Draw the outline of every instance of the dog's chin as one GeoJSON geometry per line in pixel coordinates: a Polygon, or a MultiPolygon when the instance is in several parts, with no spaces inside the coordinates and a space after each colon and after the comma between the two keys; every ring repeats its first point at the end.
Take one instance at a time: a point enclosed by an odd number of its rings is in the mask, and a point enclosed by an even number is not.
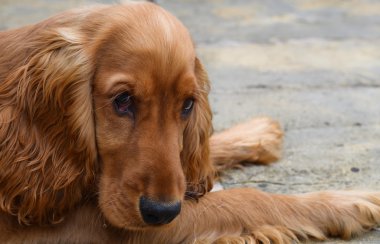
{"type": "Polygon", "coordinates": [[[137,221],[135,220],[137,220],[135,217],[131,217],[131,219],[119,219],[121,218],[115,219],[114,217],[108,216],[110,217],[105,216],[105,217],[107,221],[110,225],[119,229],[129,230],[136,231],[142,231],[156,229],[161,229],[168,228],[172,225],[175,220],[169,223],[160,225],[149,225],[143,222],[137,221]],[[129,220],[133,219],[133,221],[132,222],[129,220]]]}
{"type": "Polygon", "coordinates": [[[140,222],[140,218],[138,215],[134,214],[130,214],[130,216],[128,216],[129,214],[127,213],[128,211],[121,212],[110,209],[102,209],[102,211],[103,215],[108,223],[114,227],[121,229],[139,230],[144,229],[148,227],[142,220],[140,222]]]}
{"type": "Polygon", "coordinates": [[[158,225],[148,225],[144,223],[140,225],[135,225],[127,224],[122,227],[119,227],[119,228],[127,230],[139,231],[154,230],[170,228],[173,224],[174,220],[171,222],[166,224],[158,225]]]}
{"type": "Polygon", "coordinates": [[[137,226],[138,225],[133,225],[127,224],[122,227],[118,227],[118,228],[126,230],[138,231],[155,230],[162,229],[160,230],[167,228],[171,228],[169,227],[173,225],[172,223],[174,222],[171,222],[171,223],[159,225],[150,225],[144,224],[137,226]]]}

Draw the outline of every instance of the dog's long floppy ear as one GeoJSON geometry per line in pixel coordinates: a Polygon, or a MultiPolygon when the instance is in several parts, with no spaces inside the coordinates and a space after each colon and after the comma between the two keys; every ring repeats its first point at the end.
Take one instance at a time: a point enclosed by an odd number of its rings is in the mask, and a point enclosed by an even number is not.
{"type": "Polygon", "coordinates": [[[83,189],[88,189],[94,181],[96,154],[92,107],[92,101],[90,80],[92,71],[91,64],[85,54],[81,37],[68,29],[44,31],[39,29],[29,44],[27,48],[14,44],[13,48],[25,48],[19,55],[29,52],[22,64],[8,75],[0,84],[0,210],[17,216],[20,223],[28,224],[35,223],[52,223],[61,220],[64,212],[72,207],[82,198],[83,189]]]}
{"type": "Polygon", "coordinates": [[[208,95],[210,88],[209,80],[207,74],[198,58],[195,59],[195,72],[197,81],[199,88],[195,98],[196,102],[194,108],[193,113],[184,133],[183,144],[183,150],[181,154],[181,158],[187,183],[186,197],[190,198],[199,198],[212,189],[214,177],[214,170],[210,160],[209,143],[209,138],[212,132],[212,115],[208,100],[208,95]]]}

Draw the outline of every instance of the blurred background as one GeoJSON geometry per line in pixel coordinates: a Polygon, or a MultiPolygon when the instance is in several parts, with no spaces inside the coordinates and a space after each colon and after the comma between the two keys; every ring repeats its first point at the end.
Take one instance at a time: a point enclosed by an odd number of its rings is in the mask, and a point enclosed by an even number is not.
{"type": "MultiPolygon", "coordinates": [[[[299,193],[313,190],[334,189],[359,189],[380,190],[380,1],[370,0],[187,0],[157,0],[158,4],[175,14],[189,29],[197,45],[197,51],[208,70],[212,83],[212,92],[210,98],[214,113],[214,126],[217,131],[253,117],[265,115],[279,120],[285,131],[284,159],[270,166],[247,166],[243,170],[230,170],[221,177],[223,187],[236,187],[245,186],[256,187],[266,191],[282,193],[299,193]]],[[[0,0],[0,30],[17,27],[36,22],[63,10],[94,3],[113,3],[117,1],[65,0],[0,0]]],[[[380,243],[380,232],[373,232],[363,238],[351,242],[380,243]]]]}

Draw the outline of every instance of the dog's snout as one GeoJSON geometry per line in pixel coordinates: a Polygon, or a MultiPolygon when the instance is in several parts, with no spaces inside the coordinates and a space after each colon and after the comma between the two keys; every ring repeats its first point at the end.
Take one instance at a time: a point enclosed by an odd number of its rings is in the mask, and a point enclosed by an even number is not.
{"type": "Polygon", "coordinates": [[[142,196],[140,199],[140,205],[139,203],[140,211],[141,215],[145,223],[151,225],[160,225],[169,223],[180,213],[181,209],[181,201],[175,202],[162,202],[154,201],[146,197],[142,196]]]}

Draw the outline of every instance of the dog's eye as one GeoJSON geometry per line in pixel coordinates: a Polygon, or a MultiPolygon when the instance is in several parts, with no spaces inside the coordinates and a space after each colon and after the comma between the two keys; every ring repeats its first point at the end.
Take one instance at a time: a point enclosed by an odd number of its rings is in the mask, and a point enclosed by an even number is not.
{"type": "Polygon", "coordinates": [[[194,99],[193,98],[189,98],[185,100],[183,105],[181,114],[183,117],[187,117],[189,115],[193,108],[194,103],[194,99]]]}
{"type": "Polygon", "coordinates": [[[133,116],[134,114],[134,106],[132,97],[129,93],[125,92],[120,94],[119,94],[113,101],[116,112],[120,115],[128,115],[133,116]]]}

